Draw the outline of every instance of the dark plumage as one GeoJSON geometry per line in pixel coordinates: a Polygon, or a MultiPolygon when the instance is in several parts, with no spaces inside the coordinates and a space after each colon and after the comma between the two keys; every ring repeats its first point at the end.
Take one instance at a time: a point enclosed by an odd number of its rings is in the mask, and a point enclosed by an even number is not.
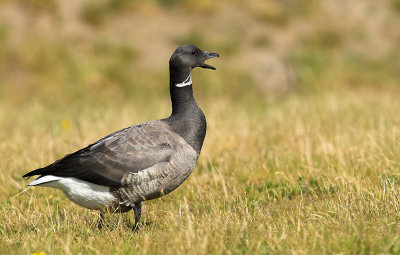
{"type": "Polygon", "coordinates": [[[29,185],[32,186],[38,185],[56,188],[63,190],[67,197],[76,203],[90,209],[97,209],[101,211],[124,212],[134,209],[135,213],[135,229],[139,221],[141,212],[141,206],[143,201],[160,197],[174,190],[189,176],[196,164],[206,133],[206,119],[193,97],[192,83],[190,74],[193,68],[198,67],[213,69],[215,68],[203,62],[207,59],[220,56],[216,53],[205,52],[192,45],[184,45],[175,50],[169,62],[170,72],[170,90],[172,106],[172,113],[170,117],[133,126],[120,130],[107,136],[84,148],[66,156],[47,166],[27,173],[23,177],[41,175],[29,185]]]}

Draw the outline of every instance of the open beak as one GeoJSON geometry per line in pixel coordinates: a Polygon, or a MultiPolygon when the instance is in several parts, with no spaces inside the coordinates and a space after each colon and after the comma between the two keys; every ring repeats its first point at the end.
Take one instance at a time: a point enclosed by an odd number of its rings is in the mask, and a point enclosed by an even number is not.
{"type": "MultiPolygon", "coordinates": [[[[205,56],[205,60],[207,60],[214,57],[219,57],[219,54],[218,53],[214,53],[205,51],[203,51],[203,53],[205,56]]],[[[211,69],[213,70],[216,70],[216,68],[210,65],[204,63],[199,67],[211,69]]]]}

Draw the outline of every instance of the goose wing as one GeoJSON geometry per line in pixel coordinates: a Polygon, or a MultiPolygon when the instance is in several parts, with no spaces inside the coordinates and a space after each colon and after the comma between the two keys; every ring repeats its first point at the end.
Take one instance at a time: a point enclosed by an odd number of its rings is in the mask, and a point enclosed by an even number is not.
{"type": "Polygon", "coordinates": [[[129,173],[136,173],[142,170],[163,162],[168,162],[174,151],[174,146],[176,146],[175,137],[177,135],[169,130],[167,125],[160,122],[153,122],[130,127],[121,130],[109,135],[90,145],[74,153],[67,155],[61,159],[46,167],[29,172],[24,177],[36,175],[53,175],[63,177],[74,177],[82,180],[100,185],[109,186],[119,186],[124,176],[129,173]]]}

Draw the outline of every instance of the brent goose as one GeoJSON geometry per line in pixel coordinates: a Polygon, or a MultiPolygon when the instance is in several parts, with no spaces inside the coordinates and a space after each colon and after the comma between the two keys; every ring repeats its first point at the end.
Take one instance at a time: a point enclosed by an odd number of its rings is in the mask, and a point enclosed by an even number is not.
{"type": "Polygon", "coordinates": [[[122,129],[103,138],[86,147],[64,157],[45,167],[27,173],[23,177],[41,175],[28,186],[43,186],[61,189],[70,200],[83,207],[100,211],[100,219],[99,223],[101,227],[104,212],[126,212],[133,209],[135,216],[134,230],[138,230],[138,225],[141,215],[141,209],[143,201],[158,198],[176,189],[190,175],[196,164],[201,150],[206,133],[206,118],[194,99],[193,94],[191,74],[192,69],[196,67],[208,68],[215,70],[215,67],[204,63],[208,58],[219,57],[219,54],[203,51],[192,45],[185,45],[176,49],[169,60],[170,80],[170,93],[172,104],[172,113],[168,118],[152,121],[122,129]]]}

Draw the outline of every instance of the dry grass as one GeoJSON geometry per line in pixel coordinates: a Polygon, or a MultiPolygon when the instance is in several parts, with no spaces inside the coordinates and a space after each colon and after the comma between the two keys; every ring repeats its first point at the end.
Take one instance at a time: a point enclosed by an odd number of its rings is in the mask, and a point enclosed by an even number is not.
{"type": "MultiPolygon", "coordinates": [[[[17,110],[2,104],[0,115],[2,124],[1,169],[0,245],[5,253],[24,253],[37,251],[71,253],[161,253],[166,254],[195,253],[296,253],[300,254],[341,253],[398,253],[400,248],[399,223],[399,163],[400,117],[396,113],[400,106],[394,95],[385,91],[368,89],[356,91],[341,91],[320,95],[292,96],[280,102],[245,107],[246,104],[229,104],[223,101],[204,103],[209,122],[209,129],[204,149],[197,168],[181,188],[166,197],[145,203],[143,228],[139,235],[132,233],[127,226],[134,216],[107,216],[107,227],[101,231],[96,228],[97,214],[74,205],[65,198],[61,192],[44,188],[25,189],[26,182],[19,177],[28,170],[45,164],[111,131],[129,124],[134,120],[154,119],[166,115],[168,110],[141,113],[143,105],[121,104],[111,108],[86,108],[65,113],[75,115],[69,126],[52,115],[62,109],[49,109],[38,103],[17,110]]],[[[149,101],[150,108],[156,108],[158,103],[149,101]]],[[[161,105],[169,104],[166,99],[161,105]]]]}

